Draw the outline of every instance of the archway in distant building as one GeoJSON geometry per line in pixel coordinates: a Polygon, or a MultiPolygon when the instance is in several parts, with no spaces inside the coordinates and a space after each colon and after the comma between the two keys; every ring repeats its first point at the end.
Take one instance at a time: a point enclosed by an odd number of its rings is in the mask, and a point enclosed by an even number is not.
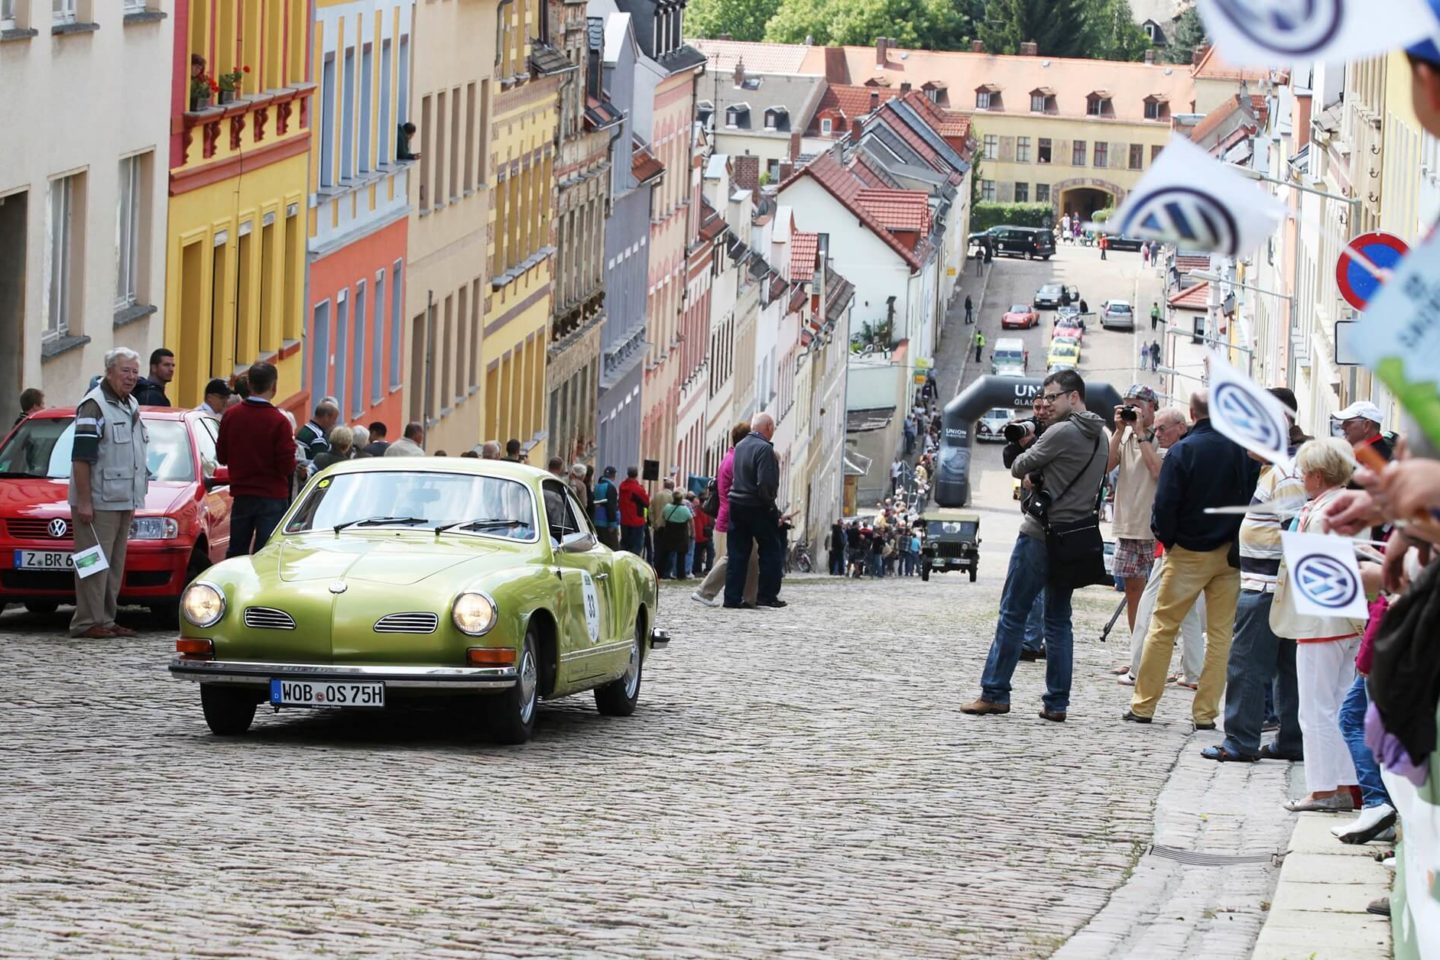
{"type": "Polygon", "coordinates": [[[1118,185],[1111,182],[1093,178],[1062,181],[1053,185],[1052,192],[1058,199],[1060,215],[1068,213],[1073,217],[1078,214],[1082,220],[1088,220],[1098,210],[1118,206],[1123,199],[1126,191],[1118,185]]]}

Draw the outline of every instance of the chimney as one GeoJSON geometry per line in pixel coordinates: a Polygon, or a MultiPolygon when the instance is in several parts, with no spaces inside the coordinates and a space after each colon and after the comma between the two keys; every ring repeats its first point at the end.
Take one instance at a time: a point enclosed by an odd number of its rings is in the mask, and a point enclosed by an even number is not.
{"type": "Polygon", "coordinates": [[[883,66],[887,64],[888,46],[888,39],[882,36],[877,38],[875,42],[876,58],[876,66],[883,66]]]}
{"type": "Polygon", "coordinates": [[[1198,66],[1208,52],[1210,47],[1206,44],[1201,44],[1193,48],[1192,53],[1192,66],[1198,66]]]}
{"type": "Polygon", "coordinates": [[[902,81],[900,87],[900,91],[902,95],[908,93],[912,88],[911,82],[907,81],[902,81]]]}
{"type": "Polygon", "coordinates": [[[802,138],[802,134],[799,130],[791,133],[789,143],[788,154],[789,158],[792,162],[798,159],[801,152],[802,138]]]}
{"type": "Polygon", "coordinates": [[[879,107],[879,96],[878,91],[871,89],[869,96],[869,111],[874,112],[879,107]]]}
{"type": "Polygon", "coordinates": [[[794,166],[791,162],[785,161],[780,161],[778,168],[778,178],[777,183],[783,183],[789,179],[794,170],[794,166]]]}
{"type": "Polygon", "coordinates": [[[739,57],[736,61],[733,74],[734,84],[737,89],[742,87],[745,77],[745,71],[743,63],[743,57],[739,57]]]}
{"type": "Polygon", "coordinates": [[[971,41],[971,52],[976,53],[986,53],[984,41],[977,39],[971,41]]]}
{"type": "Polygon", "coordinates": [[[1155,52],[1154,48],[1149,48],[1144,51],[1144,63],[1153,65],[1155,62],[1155,52]]]}
{"type": "Polygon", "coordinates": [[[861,137],[863,126],[861,119],[854,119],[851,123],[851,139],[853,143],[858,143],[861,137]]]}
{"type": "Polygon", "coordinates": [[[1033,57],[1038,55],[1038,44],[1032,40],[1025,42],[1021,42],[1019,46],[1019,55],[1033,57]]]}

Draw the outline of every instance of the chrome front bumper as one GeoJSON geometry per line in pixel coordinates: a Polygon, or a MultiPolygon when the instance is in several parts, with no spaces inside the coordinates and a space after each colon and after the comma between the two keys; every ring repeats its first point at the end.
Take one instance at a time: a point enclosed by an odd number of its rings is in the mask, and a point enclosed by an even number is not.
{"type": "Polygon", "coordinates": [[[514,686],[517,679],[515,669],[507,667],[461,667],[366,665],[318,665],[243,661],[201,660],[174,657],[168,669],[175,678],[196,681],[265,686],[274,678],[302,679],[320,681],[368,680],[382,681],[390,688],[426,690],[498,690],[514,686]]]}

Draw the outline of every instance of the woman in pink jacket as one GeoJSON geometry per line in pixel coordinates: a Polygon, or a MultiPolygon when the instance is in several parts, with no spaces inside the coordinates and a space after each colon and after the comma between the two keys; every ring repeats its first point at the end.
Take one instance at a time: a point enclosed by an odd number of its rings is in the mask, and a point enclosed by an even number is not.
{"type": "MultiPolygon", "coordinates": [[[[728,564],[724,539],[727,531],[729,510],[728,495],[733,479],[735,446],[750,433],[750,424],[746,421],[740,421],[731,430],[732,445],[723,458],[717,472],[717,489],[719,504],[714,530],[715,552],[718,559],[700,586],[692,595],[692,599],[709,606],[720,606],[718,596],[724,588],[728,564]]],[[[758,589],[758,552],[752,551],[743,594],[743,602],[754,607],[758,589]]]]}

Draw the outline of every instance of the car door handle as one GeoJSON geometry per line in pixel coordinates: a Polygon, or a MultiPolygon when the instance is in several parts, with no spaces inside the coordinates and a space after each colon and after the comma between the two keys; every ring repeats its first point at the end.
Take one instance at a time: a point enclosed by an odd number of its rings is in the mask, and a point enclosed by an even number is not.
{"type": "Polygon", "coordinates": [[[603,581],[608,580],[610,574],[606,573],[598,573],[593,576],[596,581],[603,581]]]}

